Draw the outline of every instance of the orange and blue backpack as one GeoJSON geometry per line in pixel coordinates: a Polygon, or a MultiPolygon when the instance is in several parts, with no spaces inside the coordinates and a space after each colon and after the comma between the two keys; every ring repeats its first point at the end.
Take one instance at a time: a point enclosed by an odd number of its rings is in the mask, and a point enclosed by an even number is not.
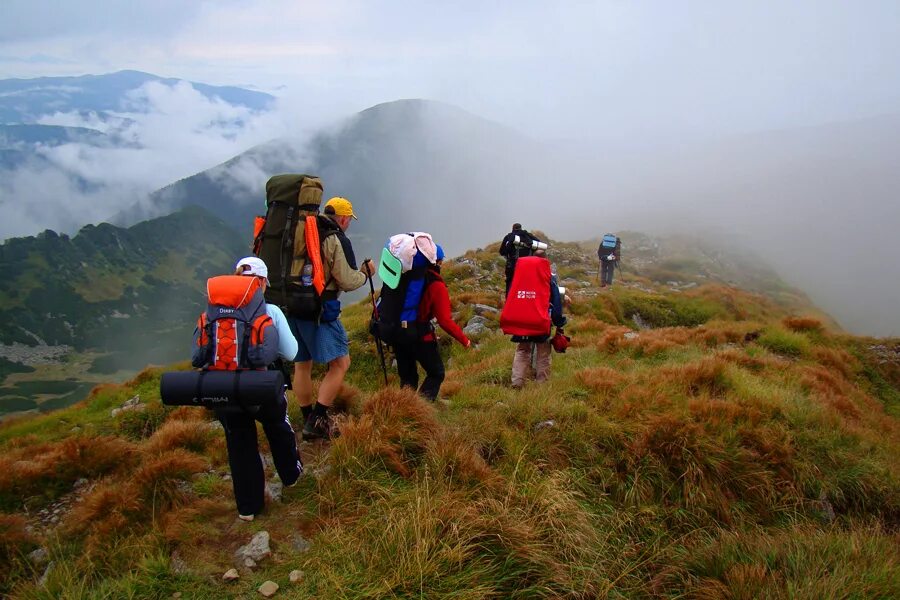
{"type": "Polygon", "coordinates": [[[276,360],[278,349],[278,334],[273,321],[266,311],[266,304],[258,277],[228,275],[210,278],[207,283],[208,307],[200,316],[194,334],[192,366],[206,370],[228,370],[263,369],[276,360]]]}

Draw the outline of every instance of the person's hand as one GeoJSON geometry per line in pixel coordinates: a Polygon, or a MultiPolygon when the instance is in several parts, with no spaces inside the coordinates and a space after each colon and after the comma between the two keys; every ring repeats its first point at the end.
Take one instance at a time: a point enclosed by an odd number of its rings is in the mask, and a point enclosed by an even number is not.
{"type": "Polygon", "coordinates": [[[464,348],[467,350],[474,350],[474,346],[471,340],[467,339],[466,343],[464,344],[464,348]]]}
{"type": "Polygon", "coordinates": [[[363,273],[368,277],[374,276],[375,272],[375,268],[370,258],[366,258],[363,262],[359,270],[363,273]]]}

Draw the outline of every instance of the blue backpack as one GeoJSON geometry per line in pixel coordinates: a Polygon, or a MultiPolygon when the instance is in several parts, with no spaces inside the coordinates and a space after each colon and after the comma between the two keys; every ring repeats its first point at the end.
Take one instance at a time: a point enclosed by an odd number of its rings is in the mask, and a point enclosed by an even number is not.
{"type": "Polygon", "coordinates": [[[618,243],[618,237],[613,234],[605,234],[602,239],[601,248],[613,251],[615,250],[618,243]]]}

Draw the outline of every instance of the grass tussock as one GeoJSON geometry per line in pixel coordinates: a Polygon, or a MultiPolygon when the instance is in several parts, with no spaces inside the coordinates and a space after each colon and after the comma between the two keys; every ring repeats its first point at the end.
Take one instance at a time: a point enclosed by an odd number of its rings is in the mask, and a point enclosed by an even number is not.
{"type": "Polygon", "coordinates": [[[338,472],[352,473],[361,467],[366,468],[377,462],[399,475],[408,477],[425,452],[430,440],[438,428],[433,409],[412,390],[389,388],[377,393],[363,406],[362,416],[348,420],[341,429],[341,436],[332,447],[332,458],[334,466],[338,472]]]}
{"type": "Polygon", "coordinates": [[[119,438],[107,436],[93,437],[75,436],[56,442],[23,447],[0,456],[0,505],[7,509],[20,509],[25,502],[40,504],[50,501],[71,490],[73,483],[80,478],[95,478],[133,465],[137,457],[137,448],[133,444],[119,438]]]}
{"type": "Polygon", "coordinates": [[[820,332],[824,330],[824,326],[821,320],[813,317],[790,316],[782,319],[782,324],[788,329],[795,332],[820,332]]]}

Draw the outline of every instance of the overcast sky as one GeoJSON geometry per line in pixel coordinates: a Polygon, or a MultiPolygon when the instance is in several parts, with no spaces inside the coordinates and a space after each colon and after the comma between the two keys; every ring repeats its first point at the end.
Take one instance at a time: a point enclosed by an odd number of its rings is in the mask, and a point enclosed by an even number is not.
{"type": "Polygon", "coordinates": [[[3,0],[0,24],[0,78],[108,72],[128,68],[215,84],[245,85],[279,93],[315,119],[332,118],[390,99],[417,97],[444,100],[542,137],[643,141],[695,137],[814,124],[896,111],[900,100],[900,2],[812,0],[603,2],[465,1],[449,2],[338,0],[163,0],[123,2],[119,0],[3,0]]]}

